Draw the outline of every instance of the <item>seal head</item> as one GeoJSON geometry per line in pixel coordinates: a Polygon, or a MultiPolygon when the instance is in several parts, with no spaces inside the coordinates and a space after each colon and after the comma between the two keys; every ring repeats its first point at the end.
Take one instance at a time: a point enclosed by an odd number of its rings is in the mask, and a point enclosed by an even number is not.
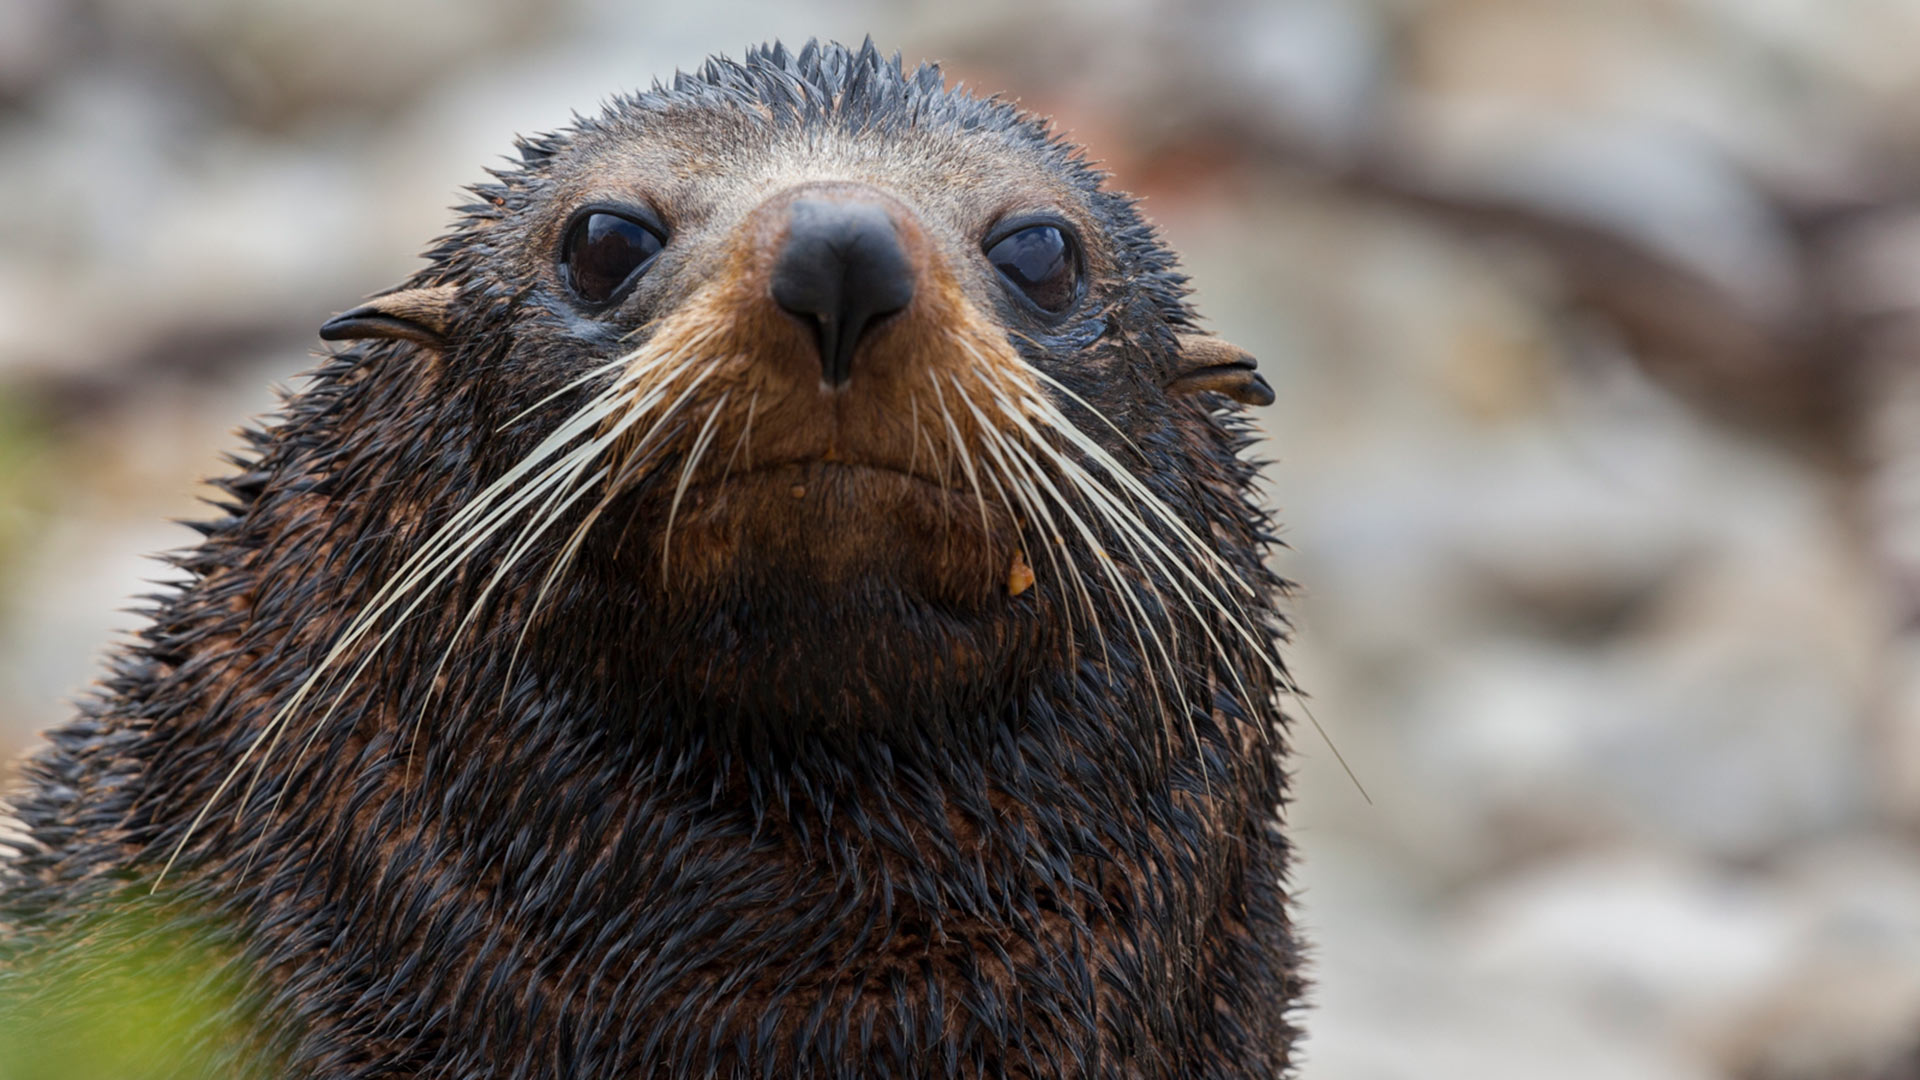
{"type": "MultiPolygon", "coordinates": [[[[448,419],[472,433],[462,446],[512,468],[593,384],[565,389],[620,357],[622,395],[593,417],[614,439],[611,487],[589,513],[620,526],[588,529],[570,579],[634,615],[618,636],[678,700],[761,714],[836,716],[977,705],[974,691],[1009,689],[1020,653],[1075,645],[1065,625],[1112,583],[1086,562],[1141,538],[1097,536],[1109,524],[1097,509],[1052,504],[1082,498],[1081,481],[1115,486],[1099,469],[1055,476],[1057,439],[1032,437],[1061,418],[1134,470],[1181,393],[1259,387],[1245,354],[1224,362],[1192,328],[1172,261],[1121,197],[1043,129],[1006,107],[946,93],[929,69],[888,79],[848,61],[848,84],[829,100],[809,84],[720,67],[620,105],[571,134],[524,144],[527,171],[506,175],[414,286],[329,323],[329,337],[436,338],[445,381],[497,383],[494,412],[448,419]],[[1014,603],[1006,584],[1016,562],[1050,571],[1048,586],[1014,603]],[[716,654],[749,677],[712,678],[716,654]]],[[[557,502],[570,505],[575,488],[556,482],[557,502]]],[[[1182,524],[1211,529],[1203,512],[1182,524]]],[[[1163,524],[1132,521],[1146,535],[1163,524]]]]}

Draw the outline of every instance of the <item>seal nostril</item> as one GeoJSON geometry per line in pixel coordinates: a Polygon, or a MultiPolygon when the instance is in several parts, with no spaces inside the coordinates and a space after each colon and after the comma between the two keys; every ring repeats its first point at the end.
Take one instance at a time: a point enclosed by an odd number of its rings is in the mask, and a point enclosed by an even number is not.
{"type": "Polygon", "coordinates": [[[791,205],[788,232],[772,272],[771,295],[781,308],[809,323],[815,330],[824,381],[831,386],[843,385],[850,380],[852,357],[863,336],[886,316],[905,308],[914,296],[914,271],[890,216],[877,204],[802,199],[791,205]]]}

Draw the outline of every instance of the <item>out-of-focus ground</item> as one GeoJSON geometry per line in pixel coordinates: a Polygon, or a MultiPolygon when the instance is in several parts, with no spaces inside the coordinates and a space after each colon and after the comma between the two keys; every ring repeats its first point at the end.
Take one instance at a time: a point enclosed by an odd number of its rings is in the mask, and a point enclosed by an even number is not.
{"type": "Polygon", "coordinates": [[[1311,1080],[1880,1080],[1920,1027],[1920,394],[1914,319],[1920,280],[1920,3],[1906,0],[1511,0],[892,4],[795,0],[739,5],[513,0],[5,0],[0,16],[0,739],[9,757],[63,717],[143,579],[165,576],[144,554],[188,543],[196,477],[216,471],[235,425],[272,407],[268,386],[305,368],[322,319],[403,278],[459,194],[523,132],[553,127],[612,93],[769,37],[875,39],[1052,115],[1107,162],[1187,259],[1203,309],[1222,333],[1258,353],[1280,402],[1264,412],[1271,495],[1292,546],[1278,565],[1301,585],[1293,666],[1374,801],[1366,804],[1309,730],[1299,733],[1298,885],[1319,976],[1303,1075],[1311,1080]]]}

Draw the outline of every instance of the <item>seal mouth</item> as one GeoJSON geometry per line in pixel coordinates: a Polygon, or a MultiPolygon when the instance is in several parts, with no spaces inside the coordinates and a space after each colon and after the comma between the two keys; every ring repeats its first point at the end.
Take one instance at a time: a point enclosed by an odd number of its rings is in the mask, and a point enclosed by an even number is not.
{"type": "Polygon", "coordinates": [[[677,593],[749,582],[757,589],[820,589],[837,584],[858,593],[876,582],[890,582],[911,592],[955,601],[986,598],[1004,578],[1019,542],[1019,523],[988,489],[977,490],[961,475],[942,476],[923,459],[917,463],[796,456],[696,476],[678,493],[659,491],[651,526],[642,526],[666,587],[677,593]]]}
{"type": "Polygon", "coordinates": [[[973,500],[980,496],[959,477],[933,475],[912,465],[825,457],[795,457],[775,461],[759,462],[694,481],[687,488],[688,494],[767,481],[786,482],[805,489],[794,495],[802,498],[819,484],[842,484],[876,480],[885,483],[908,482],[909,486],[937,497],[960,497],[973,500]]]}

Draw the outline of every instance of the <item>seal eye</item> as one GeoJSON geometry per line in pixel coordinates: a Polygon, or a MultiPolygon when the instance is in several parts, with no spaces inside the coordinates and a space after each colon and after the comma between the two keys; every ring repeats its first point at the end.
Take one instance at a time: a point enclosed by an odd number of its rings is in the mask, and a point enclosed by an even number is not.
{"type": "Polygon", "coordinates": [[[1078,270],[1072,247],[1062,229],[1054,225],[1040,224],[1018,230],[992,243],[986,251],[989,261],[1036,305],[1048,313],[1059,314],[1072,304],[1078,292],[1078,270]]]}
{"type": "Polygon", "coordinates": [[[663,247],[663,241],[653,230],[633,220],[608,212],[592,212],[579,219],[570,230],[564,245],[561,266],[563,278],[575,294],[585,301],[595,304],[606,303],[625,287],[663,247]]]}

